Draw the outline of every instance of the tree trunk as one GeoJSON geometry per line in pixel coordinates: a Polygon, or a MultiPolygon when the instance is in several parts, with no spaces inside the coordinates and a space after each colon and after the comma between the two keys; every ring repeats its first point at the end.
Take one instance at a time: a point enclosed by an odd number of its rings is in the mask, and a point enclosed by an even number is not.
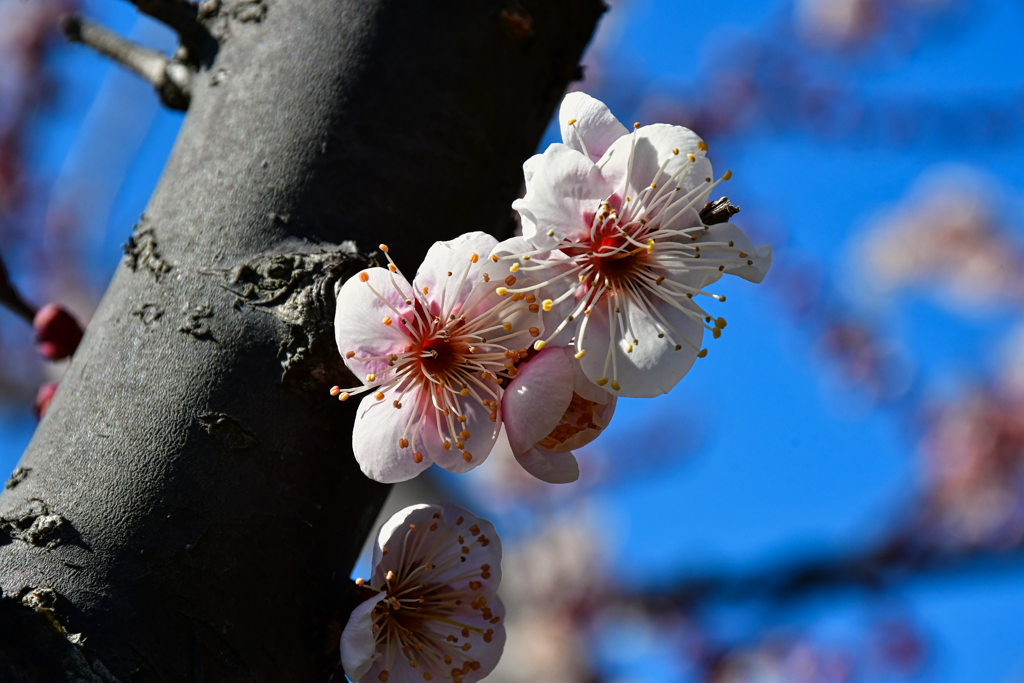
{"type": "Polygon", "coordinates": [[[333,343],[334,284],[366,264],[344,241],[353,239],[365,253],[383,241],[411,276],[430,243],[476,229],[508,235],[511,204],[522,182],[521,163],[534,151],[604,7],[599,0],[556,0],[429,2],[421,0],[225,0],[207,21],[218,41],[213,57],[192,83],[191,104],[176,147],[120,266],[47,413],[0,502],[0,681],[317,681],[336,676],[338,637],[354,601],[348,576],[388,488],[363,477],[350,453],[354,404],[341,404],[327,394],[332,383],[349,383],[333,343]]]}

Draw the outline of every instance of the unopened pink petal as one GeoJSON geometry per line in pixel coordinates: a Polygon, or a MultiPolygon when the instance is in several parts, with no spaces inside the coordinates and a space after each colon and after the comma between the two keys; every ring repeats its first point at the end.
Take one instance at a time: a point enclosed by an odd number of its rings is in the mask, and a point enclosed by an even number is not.
{"type": "Polygon", "coordinates": [[[507,435],[513,452],[525,452],[547,436],[559,423],[564,412],[572,400],[574,378],[573,361],[570,348],[560,347],[545,349],[528,361],[518,366],[518,374],[505,390],[502,402],[502,414],[507,435]]]}
{"type": "Polygon", "coordinates": [[[558,484],[575,482],[579,477],[579,471],[578,464],[572,452],[555,453],[534,447],[523,451],[512,450],[514,457],[527,472],[538,479],[547,483],[558,484]]]}

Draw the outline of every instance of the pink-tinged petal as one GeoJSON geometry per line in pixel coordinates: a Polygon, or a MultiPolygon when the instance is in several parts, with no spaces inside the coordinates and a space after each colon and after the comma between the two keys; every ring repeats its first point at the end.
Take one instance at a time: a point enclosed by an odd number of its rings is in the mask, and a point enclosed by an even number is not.
{"type": "MultiPolygon", "coordinates": [[[[501,599],[496,596],[488,600],[492,620],[486,620],[478,616],[459,616],[454,619],[472,629],[469,639],[463,638],[462,627],[438,621],[432,621],[429,629],[438,635],[434,639],[443,641],[450,635],[459,640],[458,644],[452,646],[453,665],[443,672],[451,680],[449,671],[467,660],[479,662],[479,668],[475,671],[470,670],[462,679],[464,683],[475,683],[482,679],[493,671],[501,657],[506,643],[506,635],[504,626],[506,611],[501,599]],[[460,646],[465,642],[471,643],[471,649],[463,653],[460,646]],[[483,639],[480,632],[491,631],[488,643],[483,639]],[[494,619],[498,620],[494,623],[490,622],[494,619]]],[[[402,683],[423,683],[422,675],[418,675],[417,679],[402,679],[402,683]]],[[[388,683],[395,683],[395,678],[389,678],[388,683]]],[[[400,668],[411,669],[407,665],[400,668]]],[[[436,672],[433,678],[437,679],[436,672]]]]}
{"type": "Polygon", "coordinates": [[[614,141],[628,133],[627,128],[621,124],[604,103],[582,92],[574,92],[566,95],[562,102],[558,116],[561,130],[562,139],[564,144],[590,157],[592,161],[597,162],[614,141]],[[569,126],[569,121],[574,121],[573,125],[569,126]]]}
{"type": "Polygon", "coordinates": [[[439,505],[417,504],[405,508],[392,515],[379,529],[373,551],[371,578],[371,585],[378,590],[385,586],[384,578],[389,570],[398,573],[403,560],[410,562],[411,558],[403,558],[401,550],[405,539],[410,530],[410,523],[420,528],[428,528],[433,521],[433,514],[443,514],[443,510],[439,505]],[[383,553],[386,548],[388,553],[383,553]]]}
{"type": "Polygon", "coordinates": [[[566,347],[546,348],[528,361],[519,365],[517,375],[505,390],[501,406],[506,432],[514,453],[524,453],[548,435],[559,423],[562,416],[572,400],[574,376],[572,351],[566,347]]]}
{"type": "Polygon", "coordinates": [[[341,636],[340,647],[342,665],[346,675],[353,681],[358,683],[369,671],[374,663],[382,655],[377,651],[375,636],[372,630],[372,613],[377,604],[387,596],[384,592],[377,596],[366,600],[353,610],[341,636]]]}
{"type": "Polygon", "coordinates": [[[526,196],[513,202],[513,208],[522,216],[523,235],[529,239],[553,229],[557,235],[577,239],[589,233],[590,221],[586,215],[592,216],[601,202],[615,190],[590,159],[569,147],[557,143],[549,146],[543,154],[529,160],[531,177],[526,183],[526,196]]]}
{"type": "MultiPolygon", "coordinates": [[[[403,314],[410,310],[404,302],[406,296],[396,290],[388,270],[383,268],[370,268],[348,279],[338,292],[335,325],[336,342],[343,359],[351,350],[358,357],[372,357],[403,352],[410,342],[399,329],[399,316],[395,310],[403,314]],[[389,327],[384,324],[385,317],[393,321],[389,327]],[[368,277],[367,283],[360,280],[362,273],[368,277]],[[374,290],[382,296],[384,300],[374,294],[374,290]]],[[[361,362],[354,358],[345,360],[347,366],[360,381],[365,381],[365,375],[373,373],[384,373],[388,368],[387,360],[361,362]]],[[[411,293],[411,286],[400,274],[393,274],[394,281],[403,292],[411,293]]]]}
{"type": "MultiPolygon", "coordinates": [[[[704,179],[713,178],[711,164],[698,146],[701,140],[695,133],[683,127],[664,124],[653,124],[641,128],[632,134],[617,139],[605,153],[598,165],[606,178],[620,181],[630,168],[630,156],[632,151],[632,163],[626,195],[633,197],[634,202],[640,192],[655,182],[660,189],[670,183],[682,189],[676,194],[680,197],[700,185],[711,186],[704,179]],[[690,163],[687,155],[692,153],[697,158],[695,163],[690,163]],[[658,173],[664,163],[666,167],[658,173]]],[[[623,186],[618,184],[615,189],[621,193],[623,186]]],[[[698,209],[704,204],[703,198],[697,204],[698,209]]]]}
{"type": "Polygon", "coordinates": [[[428,550],[433,553],[429,559],[431,564],[439,567],[424,577],[432,583],[450,585],[458,590],[469,589],[470,582],[480,582],[480,586],[475,592],[488,598],[494,595],[501,580],[502,545],[493,524],[454,504],[443,503],[431,505],[416,505],[406,508],[392,516],[381,528],[374,546],[372,584],[376,589],[385,585],[385,577],[390,570],[402,576],[401,569],[424,564],[428,550]],[[470,575],[487,564],[489,577],[485,579],[478,575],[470,575]],[[448,533],[451,540],[437,542],[433,537],[448,533]],[[465,557],[467,559],[444,563],[444,558],[465,557]],[[417,540],[421,532],[430,542],[417,540]],[[462,547],[469,547],[469,553],[463,553],[462,547]],[[457,543],[460,536],[464,543],[457,543]],[[436,523],[437,529],[431,528],[436,523]]]}
{"type": "MultiPolygon", "coordinates": [[[[708,231],[698,236],[697,244],[708,242],[723,243],[734,242],[734,248],[747,254],[752,264],[738,267],[727,266],[725,273],[738,276],[753,283],[761,283],[772,265],[772,250],[770,244],[755,246],[743,231],[732,223],[721,223],[709,227],[708,231]]],[[[736,256],[731,251],[728,256],[736,256]]],[[[706,281],[705,286],[712,283],[706,281]]]]}
{"type": "Polygon", "coordinates": [[[579,469],[577,461],[571,451],[556,453],[535,447],[522,451],[513,450],[513,454],[516,460],[523,468],[527,472],[538,479],[547,483],[556,484],[570,483],[579,479],[579,469]]]}
{"type": "MultiPolygon", "coordinates": [[[[649,304],[658,310],[656,315],[648,305],[646,312],[631,302],[623,307],[631,339],[625,339],[622,330],[616,325],[615,340],[611,339],[607,305],[604,301],[594,306],[583,341],[586,353],[580,362],[587,377],[595,382],[607,377],[606,388],[612,389],[613,369],[610,359],[605,370],[607,353],[611,342],[617,346],[617,380],[621,389],[612,392],[618,396],[645,398],[654,397],[671,390],[693,365],[703,337],[704,328],[700,320],[647,292],[649,304]],[[662,329],[668,329],[657,315],[661,314],[675,332],[667,332],[665,338],[657,338],[662,329]],[[676,350],[669,336],[676,337],[676,333],[685,337],[690,343],[677,338],[680,349],[676,350]],[[639,340],[630,353],[626,351],[633,339],[639,340]]],[[[678,305],[695,311],[693,304],[684,298],[678,305]]]]}
{"type": "MultiPolygon", "coordinates": [[[[480,581],[483,585],[476,591],[489,599],[496,594],[501,578],[502,545],[494,525],[490,522],[457,505],[450,503],[441,503],[436,506],[442,508],[442,517],[448,524],[449,529],[467,540],[466,546],[470,547],[470,552],[462,555],[467,559],[446,571],[439,570],[430,580],[451,585],[459,589],[466,588],[470,581],[480,581]],[[481,567],[487,565],[490,578],[484,579],[479,577],[459,578],[463,574],[481,567]],[[459,519],[463,520],[461,524],[457,523],[459,519]],[[478,533],[471,533],[474,528],[478,533]],[[481,545],[485,539],[487,544],[481,545]]],[[[461,553],[461,547],[456,547],[456,551],[461,553]]]]}
{"type": "MultiPolygon", "coordinates": [[[[451,434],[447,429],[443,414],[441,414],[442,432],[438,432],[433,416],[427,419],[434,420],[434,428],[426,433],[424,443],[427,455],[436,464],[450,472],[457,473],[468,472],[484,462],[492,450],[501,426],[501,417],[500,412],[496,414],[494,423],[490,419],[490,409],[483,406],[470,396],[461,399],[462,410],[467,419],[465,423],[455,422],[456,434],[451,434]],[[462,428],[470,433],[469,439],[461,439],[459,432],[462,428]],[[453,444],[448,451],[444,450],[443,443],[446,438],[453,444]],[[457,448],[454,442],[457,438],[463,441],[463,448],[457,448]],[[470,460],[465,459],[465,452],[472,456],[470,460]]],[[[473,387],[479,391],[479,387],[473,387]]]]}
{"type": "Polygon", "coordinates": [[[494,237],[482,232],[470,232],[462,235],[452,240],[435,242],[428,251],[414,278],[414,284],[421,293],[424,286],[429,292],[424,296],[430,302],[439,305],[443,294],[446,307],[450,307],[450,302],[465,302],[467,296],[480,279],[482,270],[498,241],[494,237]],[[475,253],[478,258],[476,263],[471,262],[470,258],[475,253]]]}
{"type": "Polygon", "coordinates": [[[396,392],[386,392],[384,400],[377,400],[372,392],[364,397],[359,406],[353,430],[353,451],[363,473],[370,478],[383,483],[395,483],[415,477],[432,463],[427,456],[419,464],[414,461],[414,453],[418,450],[425,453],[425,444],[430,438],[430,432],[436,432],[433,422],[427,421],[414,443],[412,437],[418,415],[414,412],[416,402],[409,397],[402,398],[402,408],[396,409],[392,403],[399,397],[396,392]],[[411,441],[407,448],[400,448],[399,440],[404,437],[411,441]],[[410,418],[414,418],[413,427],[406,431],[410,418]]]}

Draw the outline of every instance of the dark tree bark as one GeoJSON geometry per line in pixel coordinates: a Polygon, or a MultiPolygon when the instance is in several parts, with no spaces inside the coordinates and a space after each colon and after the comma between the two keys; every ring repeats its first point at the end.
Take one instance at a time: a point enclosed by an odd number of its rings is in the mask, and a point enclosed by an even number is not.
{"type": "Polygon", "coordinates": [[[534,151],[604,7],[599,0],[555,0],[428,2],[420,0],[229,0],[203,3],[199,11],[216,40],[212,52],[190,60],[204,65],[192,82],[189,113],[161,181],[52,404],[0,502],[0,681],[327,681],[337,661],[337,637],[352,605],[348,576],[388,488],[362,476],[350,452],[354,406],[330,399],[328,388],[345,379],[333,342],[333,286],[365,262],[342,243],[353,239],[365,253],[386,241],[399,264],[412,273],[431,242],[475,229],[507,234],[523,161],[534,151]]]}

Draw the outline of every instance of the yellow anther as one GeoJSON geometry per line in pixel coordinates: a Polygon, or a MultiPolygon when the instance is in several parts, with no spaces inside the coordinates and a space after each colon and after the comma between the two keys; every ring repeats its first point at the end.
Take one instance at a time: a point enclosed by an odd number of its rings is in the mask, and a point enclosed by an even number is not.
{"type": "Polygon", "coordinates": [[[727,326],[727,322],[724,318],[720,317],[716,319],[716,326],[723,329],[727,326]]]}
{"type": "Polygon", "coordinates": [[[655,240],[653,238],[649,238],[647,241],[647,251],[648,253],[652,253],[654,249],[655,244],[655,240]]]}
{"type": "Polygon", "coordinates": [[[446,451],[450,450],[452,445],[450,441],[446,440],[443,443],[443,450],[446,451]]]}
{"type": "Polygon", "coordinates": [[[496,254],[492,254],[490,257],[493,262],[497,262],[499,259],[497,255],[496,254]]]}
{"type": "Polygon", "coordinates": [[[499,287],[494,291],[500,296],[505,296],[508,292],[507,288],[505,287],[499,287]]]}
{"type": "Polygon", "coordinates": [[[613,380],[611,383],[611,388],[616,391],[619,391],[621,387],[617,381],[613,380]]]}
{"type": "Polygon", "coordinates": [[[585,350],[580,350],[579,352],[575,354],[575,358],[577,359],[581,359],[583,358],[585,354],[585,350]]]}
{"type": "Polygon", "coordinates": [[[608,378],[604,377],[602,377],[595,382],[599,386],[603,386],[607,384],[608,382],[608,378]]]}
{"type": "Polygon", "coordinates": [[[464,388],[459,392],[462,397],[467,397],[471,394],[470,393],[468,389],[464,388]]]}
{"type": "Polygon", "coordinates": [[[572,126],[573,125],[576,123],[577,119],[573,118],[568,121],[568,125],[572,126]]]}
{"type": "Polygon", "coordinates": [[[633,349],[633,345],[632,344],[628,344],[627,347],[627,353],[631,353],[633,349]]]}
{"type": "Polygon", "coordinates": [[[384,399],[384,393],[379,391],[374,394],[375,398],[379,401],[384,399]]]}
{"type": "Polygon", "coordinates": [[[347,392],[342,392],[338,397],[340,401],[346,401],[350,396],[351,395],[347,392]]]}
{"type": "Polygon", "coordinates": [[[700,351],[697,355],[698,358],[704,358],[707,356],[708,352],[706,348],[700,351]]]}
{"type": "Polygon", "coordinates": [[[678,155],[679,153],[679,149],[677,148],[673,148],[673,155],[678,155]]]}
{"type": "Polygon", "coordinates": [[[507,332],[511,331],[512,327],[512,323],[507,321],[503,323],[503,328],[505,332],[507,332]]]}
{"type": "Polygon", "coordinates": [[[385,244],[380,244],[379,246],[379,250],[385,253],[389,253],[389,249],[387,245],[385,244]]]}
{"type": "Polygon", "coordinates": [[[476,253],[472,253],[469,257],[469,261],[472,263],[477,263],[479,259],[479,255],[476,253]]]}
{"type": "Polygon", "coordinates": [[[359,273],[358,277],[360,281],[364,283],[368,282],[369,278],[369,276],[367,272],[364,271],[359,273]]]}
{"type": "Polygon", "coordinates": [[[370,383],[374,382],[376,378],[375,374],[371,373],[366,375],[366,380],[369,384],[370,383]]]}
{"type": "Polygon", "coordinates": [[[698,148],[702,151],[707,151],[708,147],[707,143],[703,141],[699,141],[698,144],[698,148]]]}
{"type": "Polygon", "coordinates": [[[733,174],[731,170],[727,170],[725,174],[723,176],[723,180],[727,181],[731,179],[733,174]]]}
{"type": "Polygon", "coordinates": [[[428,294],[429,290],[430,289],[426,286],[423,286],[421,290],[424,295],[428,294]]]}
{"type": "Polygon", "coordinates": [[[717,327],[712,330],[713,338],[717,339],[721,337],[721,330],[717,327]]]}
{"type": "Polygon", "coordinates": [[[390,316],[385,316],[382,322],[385,326],[389,326],[392,325],[392,320],[390,316]]]}
{"type": "Polygon", "coordinates": [[[534,342],[533,347],[535,350],[540,351],[544,348],[545,344],[546,343],[542,340],[538,340],[534,342]]]}
{"type": "Polygon", "coordinates": [[[633,126],[635,130],[639,128],[641,124],[639,122],[635,122],[633,126]]]}
{"type": "Polygon", "coordinates": [[[691,163],[696,161],[696,158],[694,154],[690,153],[688,153],[687,156],[691,163]]]}
{"type": "Polygon", "coordinates": [[[540,335],[540,331],[539,328],[535,327],[530,327],[529,330],[530,335],[534,337],[538,337],[540,335]]]}
{"type": "Polygon", "coordinates": [[[542,306],[544,311],[551,311],[553,304],[553,300],[549,299],[547,299],[542,302],[542,306]]]}
{"type": "Polygon", "coordinates": [[[520,269],[520,265],[518,262],[513,264],[510,268],[510,272],[516,272],[520,269]]]}
{"type": "Polygon", "coordinates": [[[395,273],[397,272],[397,266],[392,263],[388,265],[388,268],[390,272],[395,273]]]}

